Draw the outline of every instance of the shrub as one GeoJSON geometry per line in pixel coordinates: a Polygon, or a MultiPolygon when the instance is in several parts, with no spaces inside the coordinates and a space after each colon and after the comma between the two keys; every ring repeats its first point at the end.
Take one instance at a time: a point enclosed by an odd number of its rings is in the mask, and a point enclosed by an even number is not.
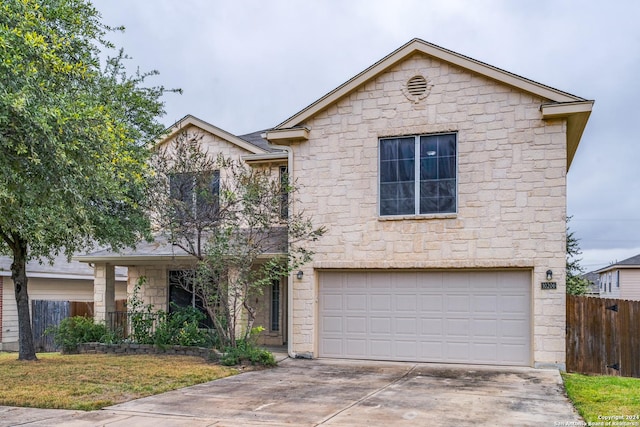
{"type": "Polygon", "coordinates": [[[174,311],[168,314],[161,315],[154,336],[154,344],[161,347],[169,345],[194,346],[206,347],[211,345],[213,340],[207,331],[199,328],[199,324],[205,319],[205,315],[197,309],[192,307],[180,307],[173,306],[174,311]]]}
{"type": "Polygon", "coordinates": [[[256,337],[265,329],[261,327],[256,327],[251,330],[248,338],[243,340],[237,340],[237,347],[229,347],[225,349],[225,353],[220,360],[220,363],[226,366],[233,366],[248,362],[252,365],[275,366],[276,362],[272,353],[265,349],[260,348],[256,344],[256,337]]]}
{"type": "Polygon", "coordinates": [[[76,352],[78,344],[89,342],[115,342],[116,338],[114,334],[109,331],[104,323],[95,323],[93,319],[81,316],[76,316],[63,319],[58,326],[47,328],[45,334],[53,334],[54,338],[54,343],[62,349],[62,352],[69,353],[76,352]]]}

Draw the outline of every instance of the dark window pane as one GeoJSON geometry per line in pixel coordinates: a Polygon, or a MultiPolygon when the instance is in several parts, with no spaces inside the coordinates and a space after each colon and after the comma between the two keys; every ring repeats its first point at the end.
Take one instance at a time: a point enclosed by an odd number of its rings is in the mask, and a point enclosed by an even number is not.
{"type": "Polygon", "coordinates": [[[380,203],[380,214],[383,215],[395,215],[397,210],[397,200],[395,199],[387,199],[385,200],[381,200],[380,203]]]}
{"type": "Polygon", "coordinates": [[[438,186],[439,186],[438,191],[439,189],[438,195],[441,197],[455,197],[456,189],[456,185],[455,180],[440,180],[438,186]]]}
{"type": "Polygon", "coordinates": [[[412,180],[411,182],[410,182],[406,183],[408,182],[398,184],[398,197],[400,198],[409,199],[413,200],[415,195],[415,186],[412,180]]]}
{"type": "Polygon", "coordinates": [[[444,213],[453,213],[456,211],[455,198],[453,197],[445,197],[439,199],[439,212],[444,213]]]}
{"type": "Polygon", "coordinates": [[[437,174],[437,164],[438,164],[437,160],[434,156],[433,158],[425,158],[421,159],[420,179],[423,180],[432,179],[436,179],[438,175],[437,174]]]}
{"type": "Polygon", "coordinates": [[[436,198],[430,197],[425,197],[420,199],[420,214],[426,214],[437,213],[438,211],[438,203],[436,198]]]}
{"type": "Polygon", "coordinates": [[[380,184],[380,200],[396,200],[399,196],[399,184],[395,183],[388,184],[380,184]]]}
{"type": "Polygon", "coordinates": [[[438,180],[432,180],[430,181],[421,181],[420,186],[420,193],[421,197],[435,197],[439,195],[438,188],[438,180]]]}
{"type": "Polygon", "coordinates": [[[381,161],[384,160],[394,160],[398,158],[397,153],[397,139],[389,139],[387,140],[380,140],[380,157],[381,161]]]}
{"type": "Polygon", "coordinates": [[[397,165],[395,161],[381,161],[380,182],[396,182],[398,179],[397,169],[397,165]]]}
{"type": "Polygon", "coordinates": [[[442,157],[438,159],[438,178],[443,179],[451,178],[455,178],[456,171],[455,170],[455,157],[442,157]]]}
{"type": "Polygon", "coordinates": [[[415,213],[415,207],[414,209],[415,199],[413,198],[403,198],[398,200],[398,205],[396,214],[400,215],[413,214],[415,213]]]}
{"type": "Polygon", "coordinates": [[[398,160],[398,180],[403,181],[414,180],[415,174],[414,159],[407,159],[405,160],[398,160]]]}
{"type": "Polygon", "coordinates": [[[409,159],[413,160],[415,157],[415,142],[414,138],[404,138],[399,140],[398,157],[400,159],[409,159]]]}
{"type": "Polygon", "coordinates": [[[422,136],[420,139],[420,154],[421,158],[431,157],[437,155],[437,138],[433,136],[422,136]]]}
{"type": "Polygon", "coordinates": [[[456,152],[455,135],[440,135],[438,139],[438,156],[455,156],[456,152]]]}

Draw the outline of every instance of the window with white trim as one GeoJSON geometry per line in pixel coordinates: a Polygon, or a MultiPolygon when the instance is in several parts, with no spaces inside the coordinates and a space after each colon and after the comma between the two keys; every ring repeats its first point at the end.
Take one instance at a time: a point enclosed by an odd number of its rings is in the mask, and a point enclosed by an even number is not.
{"type": "Polygon", "coordinates": [[[445,134],[423,135],[379,139],[379,212],[381,216],[438,214],[457,213],[457,136],[454,132],[445,134]]]}

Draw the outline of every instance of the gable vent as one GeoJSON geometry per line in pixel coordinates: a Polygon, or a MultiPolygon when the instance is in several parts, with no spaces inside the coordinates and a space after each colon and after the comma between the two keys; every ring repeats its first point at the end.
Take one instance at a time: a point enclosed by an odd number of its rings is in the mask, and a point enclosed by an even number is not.
{"type": "Polygon", "coordinates": [[[412,95],[418,97],[424,95],[427,90],[427,80],[422,76],[415,76],[408,80],[407,85],[407,91],[412,95]]]}

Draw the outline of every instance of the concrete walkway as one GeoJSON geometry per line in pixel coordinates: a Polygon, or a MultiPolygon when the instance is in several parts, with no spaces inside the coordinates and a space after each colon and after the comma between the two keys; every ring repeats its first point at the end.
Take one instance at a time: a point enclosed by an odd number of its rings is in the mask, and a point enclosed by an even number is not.
{"type": "Polygon", "coordinates": [[[128,402],[93,412],[45,410],[22,408],[0,407],[0,426],[107,426],[111,427],[164,426],[325,426],[499,426],[504,425],[531,426],[578,425],[581,420],[564,394],[560,376],[557,371],[525,368],[502,368],[478,366],[332,360],[303,360],[285,359],[274,369],[249,372],[211,382],[128,402]]]}

